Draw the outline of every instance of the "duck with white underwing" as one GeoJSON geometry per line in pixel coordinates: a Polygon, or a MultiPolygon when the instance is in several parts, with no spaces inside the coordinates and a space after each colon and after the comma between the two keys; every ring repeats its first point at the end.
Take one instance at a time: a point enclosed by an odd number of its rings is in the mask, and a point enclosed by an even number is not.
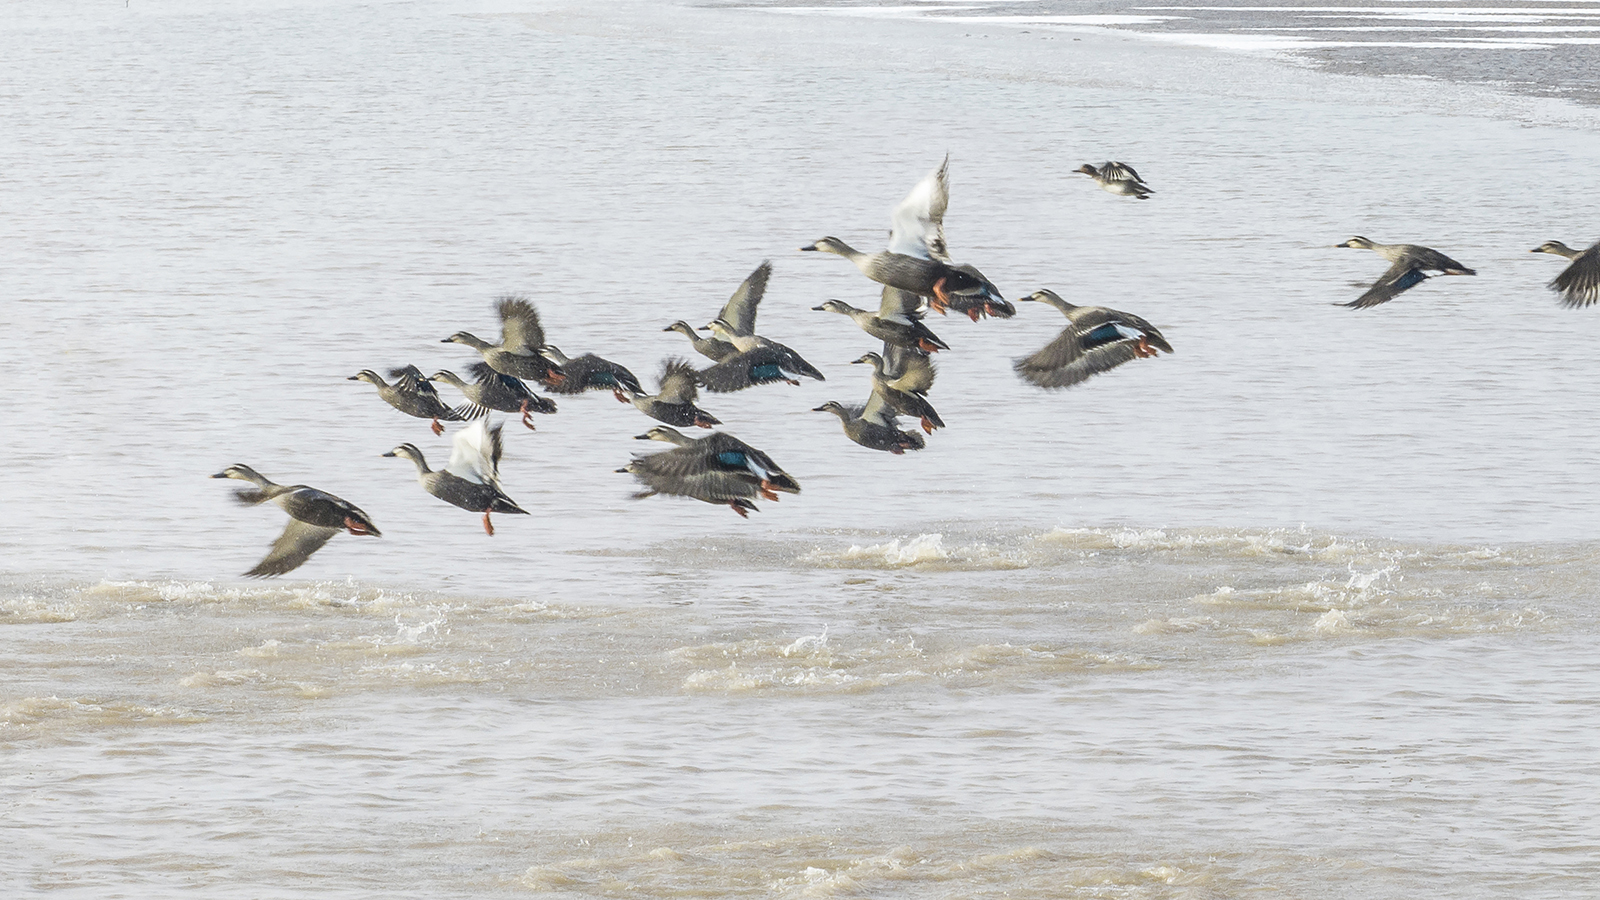
{"type": "Polygon", "coordinates": [[[529,514],[505,494],[500,484],[498,466],[503,453],[501,424],[490,425],[486,416],[459,430],[453,438],[450,460],[444,470],[430,470],[422,453],[414,444],[404,443],[381,455],[410,459],[417,467],[419,481],[428,493],[462,509],[483,513],[483,528],[490,537],[495,533],[490,517],[490,513],[529,514]]]}
{"type": "Polygon", "coordinates": [[[835,236],[825,237],[800,249],[837,254],[850,260],[867,277],[879,283],[930,298],[930,307],[942,313],[951,308],[977,319],[982,315],[1011,316],[1015,309],[1002,298],[998,290],[974,266],[954,264],[948,253],[942,222],[948,202],[948,155],[940,167],[920,181],[892,212],[888,248],[877,252],[858,251],[835,236]]]}
{"type": "Polygon", "coordinates": [[[1098,168],[1091,164],[1084,164],[1074,171],[1088,175],[1105,191],[1122,196],[1129,196],[1142,200],[1146,199],[1155,192],[1145,184],[1135,170],[1125,163],[1114,161],[1107,161],[1098,168]]]}

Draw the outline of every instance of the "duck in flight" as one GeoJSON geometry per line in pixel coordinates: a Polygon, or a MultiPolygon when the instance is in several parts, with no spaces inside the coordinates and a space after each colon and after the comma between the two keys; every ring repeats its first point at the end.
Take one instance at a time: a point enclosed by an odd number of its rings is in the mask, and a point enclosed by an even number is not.
{"type": "Polygon", "coordinates": [[[1558,241],[1549,241],[1530,251],[1548,253],[1569,259],[1570,263],[1548,286],[1560,295],[1563,305],[1572,308],[1586,307],[1600,301],[1600,242],[1582,251],[1573,249],[1558,241]]]}
{"type": "Polygon", "coordinates": [[[940,167],[920,181],[892,212],[888,249],[870,253],[858,251],[834,236],[825,237],[800,249],[832,253],[850,259],[865,276],[879,283],[931,299],[930,307],[942,313],[951,308],[969,315],[974,321],[982,315],[1010,316],[1015,310],[974,266],[953,264],[944,238],[942,220],[949,203],[948,155],[940,167]]]}
{"type": "Polygon", "coordinates": [[[1023,299],[1052,305],[1066,316],[1068,325],[1054,340],[1032,355],[1015,361],[1014,369],[1022,379],[1041,387],[1050,388],[1068,387],[1134,359],[1155,357],[1161,352],[1173,353],[1172,347],[1155,327],[1141,317],[1100,306],[1078,306],[1068,302],[1052,291],[1041,290],[1023,299]]]}
{"type": "Polygon", "coordinates": [[[1154,191],[1144,184],[1136,171],[1130,166],[1121,162],[1109,161],[1102,164],[1099,168],[1086,163],[1073,172],[1089,175],[1104,191],[1123,196],[1131,196],[1141,200],[1147,199],[1154,191]]]}
{"type": "Polygon", "coordinates": [[[248,577],[270,577],[284,574],[297,568],[341,530],[354,535],[382,536],[380,532],[363,511],[341,498],[304,485],[287,486],[273,483],[247,465],[232,465],[211,478],[244,480],[254,485],[254,489],[239,489],[234,496],[241,505],[252,506],[269,501],[275,503],[291,518],[267,555],[253,568],[244,574],[248,577]]]}
{"type": "Polygon", "coordinates": [[[1369,308],[1387,302],[1430,277],[1425,272],[1437,271],[1444,275],[1476,275],[1476,271],[1433,249],[1413,244],[1381,244],[1361,236],[1356,236],[1334,247],[1373,250],[1390,262],[1390,266],[1368,290],[1354,301],[1336,305],[1358,309],[1369,308]]]}

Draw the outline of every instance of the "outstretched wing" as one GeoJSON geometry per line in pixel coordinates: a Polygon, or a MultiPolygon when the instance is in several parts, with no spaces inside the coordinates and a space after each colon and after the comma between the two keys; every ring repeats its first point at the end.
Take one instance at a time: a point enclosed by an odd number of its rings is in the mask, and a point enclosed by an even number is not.
{"type": "Polygon", "coordinates": [[[508,352],[528,356],[536,356],[540,348],[546,345],[545,335],[536,309],[531,302],[522,297],[506,296],[498,301],[498,312],[502,322],[502,348],[508,352]]]}
{"type": "Polygon", "coordinates": [[[948,154],[940,167],[921,180],[894,210],[891,216],[891,231],[888,246],[888,251],[921,258],[950,262],[942,229],[942,219],[948,207],[948,154]]]}
{"type": "Polygon", "coordinates": [[[270,577],[284,574],[297,568],[341,530],[340,528],[318,526],[290,518],[284,530],[274,543],[268,554],[253,568],[244,574],[248,577],[270,577]]]}
{"type": "Polygon", "coordinates": [[[1405,291],[1426,280],[1428,276],[1410,259],[1403,258],[1391,266],[1365,293],[1355,300],[1341,305],[1348,308],[1365,309],[1387,302],[1405,291]]]}
{"type": "Polygon", "coordinates": [[[745,335],[754,334],[756,314],[769,280],[772,268],[770,260],[762,263],[745,279],[724,306],[719,317],[731,327],[736,334],[745,335]]]}
{"type": "Polygon", "coordinates": [[[719,464],[715,452],[697,444],[635,459],[627,469],[654,492],[694,497],[715,502],[749,497],[755,494],[756,476],[747,471],[729,469],[719,464]]]}
{"type": "Polygon", "coordinates": [[[1120,340],[1085,349],[1082,343],[1083,335],[1070,325],[1057,338],[1035,353],[1014,362],[1014,370],[1026,381],[1045,388],[1063,388],[1077,384],[1094,375],[1107,371],[1136,358],[1135,343],[1129,340],[1120,340]]]}

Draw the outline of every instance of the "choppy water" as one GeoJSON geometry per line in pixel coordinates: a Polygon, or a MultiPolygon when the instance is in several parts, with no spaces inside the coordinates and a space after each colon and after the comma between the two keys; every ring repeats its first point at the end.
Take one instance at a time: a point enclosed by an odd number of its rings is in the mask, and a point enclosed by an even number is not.
{"type": "Polygon", "coordinates": [[[1592,111],[1547,99],[1420,82],[1413,98],[1372,80],[1112,36],[663,5],[405,5],[74,5],[20,11],[0,22],[4,368],[0,542],[0,820],[15,859],[0,878],[6,896],[642,896],[1563,897],[1585,893],[1597,874],[1596,548],[1594,315],[1559,309],[1543,287],[1561,261],[1525,252],[1545,239],[1590,242],[1599,153],[1592,111]],[[704,405],[802,481],[805,491],[744,521],[704,503],[629,500],[624,464],[648,421],[604,395],[564,399],[533,435],[510,427],[504,482],[534,516],[500,519],[497,537],[420,491],[406,463],[377,456],[402,440],[441,456],[448,445],[344,377],[387,365],[462,366],[472,357],[438,339],[460,328],[489,330],[497,292],[532,293],[564,350],[598,350],[646,375],[683,340],[656,330],[677,317],[704,322],[751,267],[777,260],[761,329],[807,354],[828,381],[708,399],[704,405]],[[1054,311],[1025,308],[1013,322],[935,321],[950,344],[933,397],[950,426],[904,459],[854,448],[813,405],[866,396],[856,357],[871,343],[814,304],[873,295],[848,264],[793,251],[823,233],[869,242],[894,202],[948,150],[954,179],[949,240],[1013,297],[1042,286],[1136,311],[1160,325],[1179,351],[1056,395],[1024,390],[1008,362],[1056,334],[1054,311]],[[209,474],[237,461],[345,495],[374,516],[383,539],[339,537],[282,583],[240,581],[283,524],[276,510],[234,508],[209,474]],[[1436,245],[1481,274],[1429,282],[1368,315],[1331,307],[1383,268],[1375,256],[1330,247],[1352,234],[1436,245]],[[1159,193],[1143,205],[1104,195],[1070,169],[1107,157],[1133,161],[1159,193]]]}

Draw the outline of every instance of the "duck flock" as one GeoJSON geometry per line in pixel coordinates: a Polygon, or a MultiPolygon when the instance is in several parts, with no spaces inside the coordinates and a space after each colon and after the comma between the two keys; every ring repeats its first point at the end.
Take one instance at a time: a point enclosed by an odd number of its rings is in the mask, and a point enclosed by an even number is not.
{"type": "MultiPolygon", "coordinates": [[[[778,500],[781,493],[799,493],[801,487],[769,455],[720,430],[697,439],[679,428],[714,428],[722,423],[697,405],[701,388],[717,394],[824,375],[794,350],[755,332],[756,316],[771,274],[771,262],[762,262],[737,289],[714,320],[699,329],[680,319],[662,330],[683,334],[711,364],[700,369],[681,358],[666,359],[652,395],[626,367],[591,353],[571,358],[546,340],[536,307],[524,297],[502,297],[497,304],[502,336],[495,344],[462,330],[442,340],[475,349],[483,359],[468,366],[471,382],[446,369],[427,375],[413,365],[391,369],[392,382],[370,369],[349,378],[372,384],[385,402],[408,415],[430,420],[435,435],[443,434],[442,422],[468,422],[453,437],[450,459],[443,469],[431,469],[421,449],[407,442],[382,455],[410,459],[426,492],[452,505],[481,514],[485,533],[494,535],[491,513],[527,514],[500,486],[503,423],[490,423],[490,411],[516,414],[527,429],[534,430],[532,414],[555,414],[556,402],[529,389],[529,381],[556,395],[605,390],[662,424],[635,438],[672,444],[672,450],[637,456],[619,472],[632,474],[642,486],[637,499],[664,493],[727,506],[743,518],[756,509],[755,499],[778,500]],[[466,402],[452,407],[437,392],[436,381],[462,393],[466,402]]],[[[871,367],[871,392],[861,406],[830,401],[815,409],[839,416],[845,437],[866,448],[897,454],[925,448],[925,436],[945,425],[928,397],[936,376],[931,355],[949,348],[924,322],[928,312],[965,314],[972,320],[1013,317],[1016,309],[976,267],[952,261],[942,232],[949,196],[948,157],[893,209],[887,249],[864,253],[830,235],[800,249],[844,256],[882,289],[876,312],[832,299],[812,309],[845,315],[884,346],[852,361],[871,367]],[[902,415],[921,428],[900,428],[902,415]]],[[[1054,306],[1068,321],[1058,338],[1012,366],[1021,379],[1042,388],[1067,388],[1124,363],[1174,351],[1156,327],[1138,316],[1104,307],[1074,305],[1048,289],[1021,299],[1054,306]]],[[[241,505],[275,502],[291,519],[268,553],[246,576],[269,577],[293,571],[339,532],[381,536],[368,515],[348,501],[305,485],[277,485],[246,465],[234,465],[211,477],[248,481],[254,486],[234,493],[241,505]]],[[[1391,265],[1358,299],[1337,305],[1361,310],[1387,302],[1436,273],[1474,276],[1476,271],[1433,249],[1411,244],[1382,244],[1357,236],[1335,246],[1374,250],[1391,265]]],[[[1571,262],[1549,285],[1569,308],[1587,307],[1600,301],[1600,242],[1580,251],[1552,240],[1530,251],[1560,255],[1571,262]]],[[[1130,165],[1115,161],[1078,168],[1109,193],[1143,201],[1155,193],[1130,165]]]]}

